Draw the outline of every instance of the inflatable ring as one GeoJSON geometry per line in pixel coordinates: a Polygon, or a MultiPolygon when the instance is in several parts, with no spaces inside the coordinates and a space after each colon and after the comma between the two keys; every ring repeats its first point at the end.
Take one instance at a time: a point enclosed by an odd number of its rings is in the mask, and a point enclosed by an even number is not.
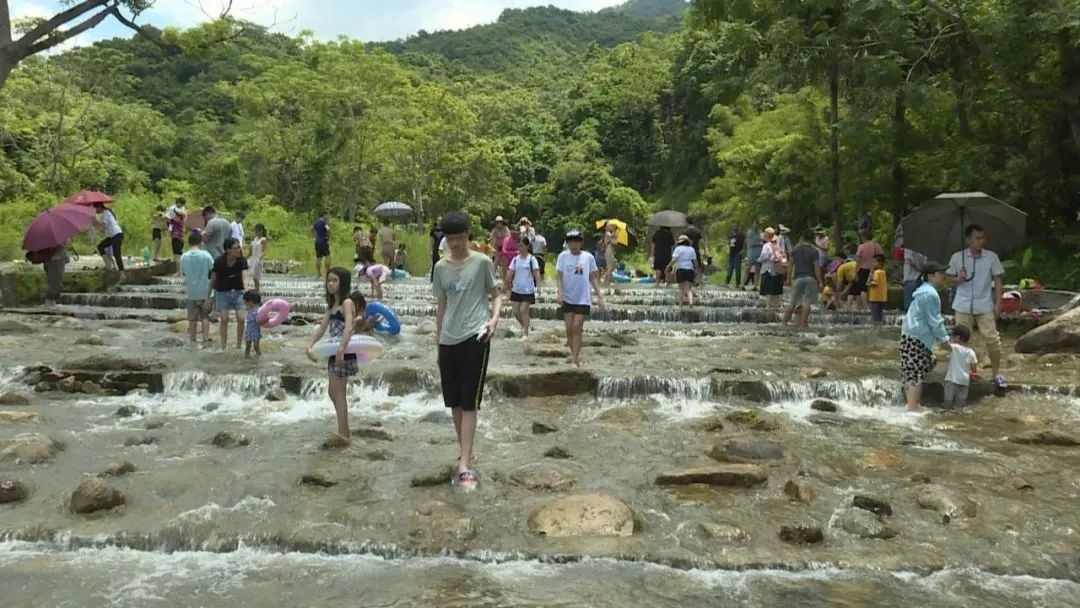
{"type": "Polygon", "coordinates": [[[628,283],[632,282],[632,278],[626,274],[616,272],[612,274],[613,281],[617,283],[628,283]]]}
{"type": "Polygon", "coordinates": [[[256,315],[256,320],[259,327],[266,328],[271,328],[279,326],[287,320],[291,307],[289,303],[283,299],[270,299],[259,308],[256,315]]]}
{"type": "MultiPolygon", "coordinates": [[[[382,356],[383,352],[382,344],[376,339],[370,336],[360,335],[353,335],[345,349],[345,353],[355,355],[358,363],[368,363],[382,356]]],[[[338,340],[324,339],[316,343],[311,349],[317,358],[328,359],[335,357],[340,344],[338,340]]]]}
{"type": "Polygon", "coordinates": [[[393,269],[393,279],[402,279],[409,278],[409,273],[402,269],[393,269]]]}
{"type": "Polygon", "coordinates": [[[634,280],[634,282],[641,284],[655,284],[655,280],[652,276],[647,276],[643,277],[634,280]]]}
{"type": "Polygon", "coordinates": [[[367,304],[365,313],[367,317],[381,317],[381,321],[376,324],[375,331],[379,333],[391,336],[396,336],[400,334],[401,329],[401,325],[399,320],[395,313],[388,307],[380,302],[372,302],[367,304]]]}

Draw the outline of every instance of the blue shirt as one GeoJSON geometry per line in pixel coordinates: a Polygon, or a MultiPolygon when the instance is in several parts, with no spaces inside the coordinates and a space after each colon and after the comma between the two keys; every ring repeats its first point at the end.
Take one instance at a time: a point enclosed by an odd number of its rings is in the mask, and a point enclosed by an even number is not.
{"type": "Polygon", "coordinates": [[[313,227],[315,232],[315,240],[316,244],[328,244],[328,224],[325,218],[320,218],[315,223],[313,227]]]}
{"type": "Polygon", "coordinates": [[[214,266],[214,259],[210,253],[202,249],[192,249],[182,255],[180,261],[180,269],[184,277],[186,296],[189,300],[207,300],[210,296],[210,275],[214,266]]]}
{"type": "Polygon", "coordinates": [[[914,293],[912,302],[904,319],[902,327],[902,333],[917,339],[930,350],[936,342],[947,342],[949,338],[941,312],[941,299],[936,289],[931,283],[923,283],[914,293]]]}

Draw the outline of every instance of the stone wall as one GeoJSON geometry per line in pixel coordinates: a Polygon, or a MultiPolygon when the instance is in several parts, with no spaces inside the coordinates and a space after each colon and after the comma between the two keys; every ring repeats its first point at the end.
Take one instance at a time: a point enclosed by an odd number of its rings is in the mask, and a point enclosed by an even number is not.
{"type": "MultiPolygon", "coordinates": [[[[0,308],[38,305],[42,303],[46,289],[46,277],[42,265],[19,264],[0,274],[0,308]]],[[[72,270],[65,273],[62,284],[62,291],[69,293],[88,293],[105,291],[115,283],[117,275],[100,270],[72,270]]],[[[168,275],[175,272],[175,264],[170,260],[147,266],[130,268],[125,271],[127,284],[150,284],[155,277],[168,275]]]]}

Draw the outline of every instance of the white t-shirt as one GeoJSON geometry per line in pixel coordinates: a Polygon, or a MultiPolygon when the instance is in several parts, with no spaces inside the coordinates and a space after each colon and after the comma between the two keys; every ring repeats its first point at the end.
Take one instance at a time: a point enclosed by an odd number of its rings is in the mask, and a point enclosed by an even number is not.
{"type": "Polygon", "coordinates": [[[547,246],[547,242],[545,238],[540,234],[536,234],[534,239],[531,241],[532,245],[532,253],[535,255],[542,255],[546,253],[547,246]]]}
{"type": "Polygon", "coordinates": [[[951,343],[952,352],[949,361],[948,368],[945,380],[952,383],[965,386],[970,384],[970,373],[972,368],[972,364],[977,363],[977,356],[974,350],[967,346],[955,343],[951,343]]]}
{"type": "Polygon", "coordinates": [[[515,256],[510,262],[510,270],[514,273],[514,277],[512,287],[512,292],[524,295],[530,295],[535,294],[536,288],[535,278],[533,274],[533,270],[539,271],[539,264],[535,257],[530,255],[528,258],[523,259],[519,256],[515,256]]]}
{"type": "Polygon", "coordinates": [[[241,246],[244,246],[244,228],[242,224],[234,221],[230,225],[231,237],[237,240],[241,246]]]}
{"type": "Polygon", "coordinates": [[[170,219],[174,218],[182,214],[186,214],[186,208],[181,208],[174,204],[167,209],[165,213],[165,216],[170,219]]]}
{"type": "Polygon", "coordinates": [[[114,214],[111,210],[107,209],[102,214],[102,218],[101,220],[106,237],[112,238],[122,233],[122,230],[114,214]]]}
{"type": "Polygon", "coordinates": [[[697,255],[692,246],[684,245],[679,245],[672,251],[672,260],[675,262],[677,270],[694,270],[694,263],[697,259],[697,255]]]}
{"type": "Polygon", "coordinates": [[[438,249],[441,254],[446,254],[449,250],[449,248],[445,235],[440,241],[438,249]]]}
{"type": "Polygon", "coordinates": [[[985,248],[976,257],[969,248],[952,254],[947,272],[948,276],[957,277],[962,269],[966,270],[968,280],[957,285],[952,306],[954,311],[969,314],[986,314],[994,311],[993,287],[994,278],[1004,275],[1005,271],[996,253],[985,248]]]}
{"type": "Polygon", "coordinates": [[[583,251],[576,256],[568,250],[560,253],[557,262],[556,268],[561,274],[563,302],[567,304],[591,306],[592,302],[590,278],[598,269],[594,256],[587,251],[583,251]]]}

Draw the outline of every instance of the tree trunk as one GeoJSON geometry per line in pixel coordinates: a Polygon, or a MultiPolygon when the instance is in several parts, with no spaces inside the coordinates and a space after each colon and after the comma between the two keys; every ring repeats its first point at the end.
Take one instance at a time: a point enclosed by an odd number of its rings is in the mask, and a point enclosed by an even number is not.
{"type": "Polygon", "coordinates": [[[0,48],[0,89],[3,88],[9,76],[18,64],[18,62],[7,48],[0,48]]]}
{"type": "Polygon", "coordinates": [[[907,145],[906,138],[907,133],[906,116],[906,95],[904,90],[901,86],[896,92],[894,99],[893,128],[893,154],[894,158],[892,172],[892,209],[894,222],[898,223],[906,213],[907,209],[906,193],[907,175],[903,162],[906,152],[907,145]]]}
{"type": "Polygon", "coordinates": [[[830,121],[831,193],[835,243],[838,248],[842,248],[843,238],[843,212],[840,191],[839,123],[839,62],[834,62],[829,69],[828,77],[830,100],[830,121]]]}

